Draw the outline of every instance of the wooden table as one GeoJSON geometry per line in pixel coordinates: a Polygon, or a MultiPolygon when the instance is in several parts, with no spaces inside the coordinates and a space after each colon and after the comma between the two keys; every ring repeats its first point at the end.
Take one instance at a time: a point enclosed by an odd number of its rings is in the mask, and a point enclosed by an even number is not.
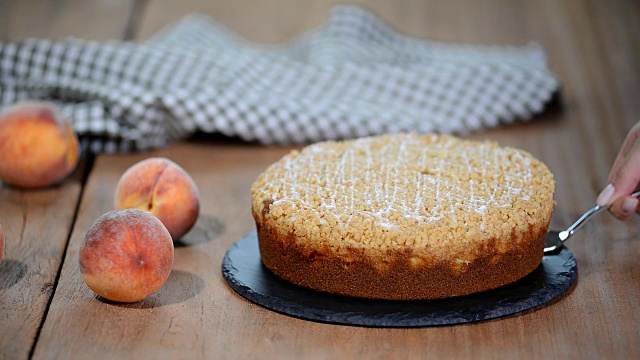
{"type": "MultiPolygon", "coordinates": [[[[568,245],[579,263],[579,281],[567,296],[549,305],[509,317],[466,325],[411,329],[366,328],[315,323],[275,313],[246,301],[227,286],[220,271],[225,250],[254,227],[250,213],[250,183],[267,166],[291,148],[254,146],[215,137],[181,142],[163,149],[143,154],[105,155],[83,159],[79,168],[60,186],[31,192],[0,186],[0,220],[8,242],[6,256],[0,268],[0,359],[48,358],[333,358],[591,358],[640,359],[640,218],[622,223],[605,214],[586,226],[568,245]],[[202,212],[194,230],[176,248],[173,272],[163,289],[140,303],[118,305],[101,301],[82,283],[77,256],[83,236],[96,217],[112,208],[115,183],[128,166],[149,156],[166,156],[181,164],[194,178],[202,194],[202,212]]],[[[471,135],[475,139],[492,139],[530,151],[548,165],[557,178],[556,207],[552,223],[554,228],[566,227],[585,210],[592,206],[625,134],[640,116],[640,3],[632,0],[454,1],[421,0],[397,1],[362,1],[403,32],[436,40],[480,44],[522,45],[535,40],[547,50],[550,67],[562,82],[562,106],[533,120],[471,135]]],[[[286,40],[321,23],[333,1],[270,0],[266,1],[83,1],[10,1],[0,2],[0,41],[34,37],[59,38],[70,35],[94,40],[117,39],[144,40],[167,24],[193,11],[211,15],[235,32],[254,41],[271,43],[286,40]]]]}

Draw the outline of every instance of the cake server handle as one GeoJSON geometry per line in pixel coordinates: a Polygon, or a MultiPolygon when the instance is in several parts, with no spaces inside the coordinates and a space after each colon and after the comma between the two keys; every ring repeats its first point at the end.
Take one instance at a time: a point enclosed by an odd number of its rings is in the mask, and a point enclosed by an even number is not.
{"type": "MultiPolygon", "coordinates": [[[[586,212],[573,224],[565,230],[559,233],[559,237],[561,241],[564,241],[574,234],[576,230],[582,227],[584,224],[591,216],[609,208],[610,205],[601,206],[597,205],[586,212]]],[[[636,197],[640,196],[640,189],[629,196],[636,197]]]]}

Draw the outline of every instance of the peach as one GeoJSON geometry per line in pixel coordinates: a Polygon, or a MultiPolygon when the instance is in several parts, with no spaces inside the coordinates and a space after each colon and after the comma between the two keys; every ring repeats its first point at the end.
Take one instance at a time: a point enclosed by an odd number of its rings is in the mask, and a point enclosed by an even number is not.
{"type": "Polygon", "coordinates": [[[32,188],[49,186],[60,182],[74,170],[78,161],[78,140],[68,121],[59,114],[56,107],[50,103],[30,101],[18,103],[4,109],[0,114],[0,170],[0,179],[11,185],[26,188],[32,188]]]}
{"type": "Polygon", "coordinates": [[[198,190],[194,182],[187,172],[176,163],[166,158],[149,158],[135,164],[125,171],[116,186],[115,203],[115,209],[136,208],[148,211],[160,219],[166,227],[174,240],[178,239],[192,228],[198,217],[200,205],[198,190]]]}
{"type": "Polygon", "coordinates": [[[111,210],[98,218],[85,235],[79,254],[80,269],[85,282],[91,290],[106,299],[118,302],[137,302],[158,291],[165,283],[171,271],[174,253],[173,242],[169,233],[162,223],[154,216],[148,212],[136,209],[111,210]]]}
{"type": "Polygon", "coordinates": [[[1,263],[4,256],[4,242],[5,244],[4,236],[1,224],[0,227],[0,263],[1,263]]]}

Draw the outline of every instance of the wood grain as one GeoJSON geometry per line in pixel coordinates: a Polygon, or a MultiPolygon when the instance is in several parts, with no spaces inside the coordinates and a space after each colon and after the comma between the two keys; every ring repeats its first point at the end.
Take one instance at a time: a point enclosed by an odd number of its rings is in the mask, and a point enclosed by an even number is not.
{"type": "Polygon", "coordinates": [[[187,143],[144,154],[113,156],[103,156],[98,158],[87,184],[57,291],[35,352],[35,358],[64,357],[80,348],[84,357],[104,356],[103,350],[108,348],[110,356],[118,355],[138,357],[158,356],[167,358],[201,356],[212,351],[210,339],[216,338],[224,343],[225,328],[217,326],[220,319],[226,319],[228,329],[236,325],[235,315],[238,306],[247,305],[226,286],[220,275],[221,261],[226,249],[253,226],[250,216],[250,196],[247,190],[253,180],[264,167],[287,152],[286,148],[266,149],[242,144],[216,146],[209,144],[187,143]],[[99,215],[112,209],[115,186],[122,173],[132,164],[150,156],[165,156],[178,163],[193,176],[202,196],[202,213],[194,229],[176,245],[173,271],[165,287],[142,302],[128,305],[108,303],[98,299],[85,285],[80,275],[77,254],[85,233],[99,215]]]}
{"type": "MultiPolygon", "coordinates": [[[[472,358],[476,359],[549,358],[640,358],[640,247],[638,218],[622,224],[605,213],[589,224],[567,244],[578,260],[579,278],[575,288],[562,299],[541,308],[501,319],[459,326],[416,329],[376,329],[314,323],[281,315],[251,304],[232,291],[223,281],[220,266],[226,249],[254,227],[250,213],[249,185],[261,170],[287,152],[290,148],[260,147],[217,140],[187,141],[151,153],[98,157],[87,183],[57,286],[35,348],[34,358],[313,358],[332,359],[365,358],[472,358]],[[164,288],[141,303],[124,305],[100,301],[84,284],[78,270],[77,253],[86,230],[101,213],[112,209],[114,185],[126,167],[149,156],[167,156],[180,164],[192,175],[202,194],[202,213],[195,227],[176,248],[174,270],[164,288]]],[[[360,0],[404,33],[436,40],[480,44],[522,45],[535,40],[547,50],[550,67],[562,82],[561,107],[529,121],[469,136],[475,139],[491,139],[529,151],[549,165],[556,178],[556,207],[552,221],[554,228],[566,227],[593,204],[598,191],[605,185],[609,167],[628,129],[640,119],[640,65],[640,5],[637,1],[557,0],[526,1],[360,0]]],[[[213,16],[231,30],[255,42],[282,42],[321,24],[334,1],[310,1],[278,0],[256,1],[153,0],[143,8],[135,37],[142,41],[181,16],[196,11],[213,16]]],[[[20,206],[0,201],[0,219],[8,239],[21,231],[21,222],[5,225],[5,216],[22,220],[20,206]]],[[[33,294],[39,289],[23,277],[6,289],[6,280],[1,280],[0,291],[33,294]]],[[[25,228],[53,228],[61,234],[70,227],[52,226],[48,216],[28,217],[25,228]]],[[[29,343],[0,342],[0,354],[28,354],[29,343]]],[[[63,212],[54,202],[37,207],[39,215],[63,212]]],[[[11,25],[12,38],[33,31],[11,25]]],[[[8,260],[30,256],[8,254],[8,260]]],[[[12,270],[12,278],[20,278],[20,270],[12,270]]],[[[42,315],[34,314],[31,323],[36,324],[42,315]]],[[[43,197],[33,195],[32,202],[43,201],[43,197]]],[[[0,200],[9,196],[0,191],[0,200]]],[[[24,274],[32,270],[29,262],[24,274]]]]}
{"type": "Polygon", "coordinates": [[[5,237],[5,256],[0,266],[0,354],[1,359],[22,359],[28,357],[50,300],[65,251],[80,195],[82,168],[78,168],[74,175],[58,186],[40,190],[21,190],[0,184],[0,219],[5,237]]]}
{"type": "MultiPolygon", "coordinates": [[[[484,1],[446,0],[426,1],[406,0],[402,1],[390,0],[354,0],[347,3],[362,5],[380,15],[395,28],[409,35],[427,37],[433,40],[491,44],[523,45],[533,40],[516,31],[521,27],[523,1],[484,1]]],[[[138,38],[142,40],[150,37],[166,25],[177,21],[190,13],[199,13],[209,15],[226,27],[253,42],[266,43],[277,43],[289,40],[304,32],[320,26],[326,19],[332,7],[345,2],[338,0],[309,0],[302,2],[294,0],[227,1],[186,0],[179,2],[169,0],[156,0],[151,2],[140,20],[138,38]]]]}
{"type": "MultiPolygon", "coordinates": [[[[79,202],[84,179],[90,163],[84,156],[75,172],[60,185],[40,190],[22,190],[9,187],[0,183],[0,223],[3,227],[6,239],[6,257],[0,265],[0,353],[0,359],[27,359],[32,351],[55,289],[79,202]]],[[[58,38],[73,36],[95,39],[117,38],[123,35],[131,1],[99,1],[90,3],[76,0],[60,1],[27,1],[0,1],[0,40],[17,40],[29,37],[58,38]]]]}
{"type": "Polygon", "coordinates": [[[0,26],[0,40],[17,40],[31,37],[55,39],[59,39],[71,36],[91,40],[122,39],[126,34],[128,23],[133,20],[129,17],[138,1],[134,0],[99,0],[95,1],[69,0],[60,1],[52,0],[10,0],[1,2],[0,9],[0,20],[4,20],[0,26]]]}

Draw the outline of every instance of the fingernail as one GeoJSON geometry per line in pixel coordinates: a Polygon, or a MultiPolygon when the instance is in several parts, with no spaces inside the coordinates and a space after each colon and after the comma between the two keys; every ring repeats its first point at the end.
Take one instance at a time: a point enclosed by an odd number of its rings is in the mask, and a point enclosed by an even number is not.
{"type": "Polygon", "coordinates": [[[615,191],[613,184],[608,184],[601,192],[597,198],[596,203],[599,206],[604,206],[608,204],[608,202],[614,193],[615,191]]]}
{"type": "Polygon", "coordinates": [[[631,214],[635,212],[637,208],[638,204],[638,199],[634,197],[627,197],[623,202],[622,206],[621,207],[621,211],[626,214],[631,214]]]}

